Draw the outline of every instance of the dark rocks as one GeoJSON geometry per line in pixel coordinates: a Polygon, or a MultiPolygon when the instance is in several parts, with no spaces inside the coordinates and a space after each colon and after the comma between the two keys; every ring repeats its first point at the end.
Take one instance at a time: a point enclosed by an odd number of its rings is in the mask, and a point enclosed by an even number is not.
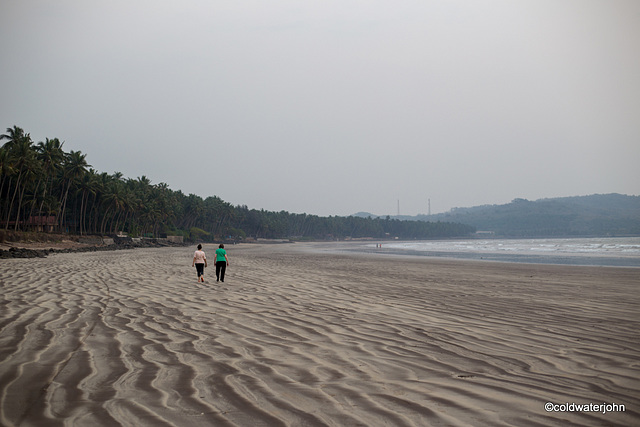
{"type": "Polygon", "coordinates": [[[5,258],[35,258],[39,257],[42,258],[47,256],[50,250],[36,250],[23,248],[11,247],[8,251],[0,250],[0,259],[5,258]]]}
{"type": "Polygon", "coordinates": [[[161,247],[176,246],[186,246],[183,244],[177,244],[162,240],[152,239],[144,239],[139,241],[135,241],[128,239],[123,239],[115,244],[61,249],[31,249],[12,247],[7,250],[0,250],[0,259],[19,258],[43,258],[51,254],[62,253],[79,253],[86,252],[109,251],[128,249],[161,247]]]}

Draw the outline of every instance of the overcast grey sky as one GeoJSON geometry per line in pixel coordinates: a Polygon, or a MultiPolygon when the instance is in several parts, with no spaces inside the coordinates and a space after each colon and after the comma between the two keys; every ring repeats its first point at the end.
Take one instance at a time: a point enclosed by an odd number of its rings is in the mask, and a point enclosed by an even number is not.
{"type": "Polygon", "coordinates": [[[81,150],[95,169],[134,178],[145,175],[154,183],[166,182],[172,189],[203,196],[216,195],[233,204],[246,204],[251,208],[323,215],[348,215],[362,210],[381,215],[396,214],[398,199],[402,215],[426,214],[430,198],[433,214],[455,207],[507,203],[515,198],[538,198],[606,193],[640,194],[640,0],[446,0],[233,1],[229,0],[177,1],[66,1],[0,0],[0,128],[20,126],[36,141],[57,137],[65,141],[64,150],[81,150]]]}

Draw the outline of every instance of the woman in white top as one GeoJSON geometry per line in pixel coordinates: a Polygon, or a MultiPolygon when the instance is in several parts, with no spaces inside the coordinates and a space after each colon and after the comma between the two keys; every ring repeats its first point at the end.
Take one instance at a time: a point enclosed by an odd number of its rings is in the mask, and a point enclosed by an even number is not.
{"type": "Polygon", "coordinates": [[[195,265],[197,273],[198,278],[198,282],[204,282],[204,268],[207,267],[207,262],[205,252],[201,250],[203,245],[199,244],[196,251],[195,251],[193,260],[192,267],[195,265]]]}

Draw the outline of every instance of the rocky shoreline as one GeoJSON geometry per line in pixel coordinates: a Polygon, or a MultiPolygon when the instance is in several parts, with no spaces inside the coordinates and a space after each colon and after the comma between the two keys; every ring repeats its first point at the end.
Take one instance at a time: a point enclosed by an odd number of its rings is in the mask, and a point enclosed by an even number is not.
{"type": "Polygon", "coordinates": [[[141,241],[122,240],[114,242],[114,244],[104,245],[94,245],[80,246],[76,245],[72,247],[58,248],[30,248],[13,246],[6,250],[0,249],[0,259],[21,258],[44,258],[51,254],[64,253],[75,253],[86,252],[109,251],[140,248],[164,247],[175,246],[185,246],[185,243],[175,243],[164,240],[152,239],[145,239],[141,241]]]}

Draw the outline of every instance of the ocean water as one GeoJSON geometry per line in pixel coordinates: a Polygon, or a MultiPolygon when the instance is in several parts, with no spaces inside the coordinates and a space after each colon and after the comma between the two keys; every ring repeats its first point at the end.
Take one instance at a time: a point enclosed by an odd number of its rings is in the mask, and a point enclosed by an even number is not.
{"type": "Polygon", "coordinates": [[[640,237],[609,238],[573,238],[551,239],[479,239],[457,240],[381,242],[381,247],[376,243],[365,244],[367,252],[374,251],[400,254],[472,259],[511,262],[582,265],[623,266],[640,267],[640,237]]]}

